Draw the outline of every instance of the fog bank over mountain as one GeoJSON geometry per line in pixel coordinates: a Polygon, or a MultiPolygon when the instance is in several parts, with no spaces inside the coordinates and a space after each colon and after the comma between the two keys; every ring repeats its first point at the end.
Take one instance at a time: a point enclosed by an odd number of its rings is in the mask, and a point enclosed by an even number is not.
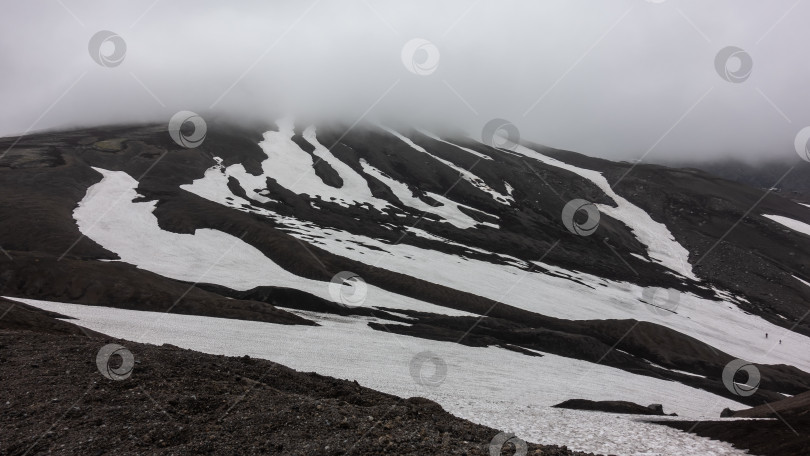
{"type": "Polygon", "coordinates": [[[394,122],[437,129],[458,128],[477,138],[486,122],[499,117],[515,124],[523,139],[604,158],[653,162],[705,159],[783,157],[795,161],[794,138],[810,121],[810,105],[804,100],[810,68],[801,46],[810,36],[802,18],[810,14],[810,5],[787,0],[718,2],[621,0],[606,2],[559,0],[540,2],[499,1],[399,2],[306,1],[242,2],[237,7],[208,1],[137,2],[108,4],[66,0],[17,2],[5,6],[0,22],[0,49],[5,71],[0,72],[0,134],[5,136],[46,129],[128,122],[166,122],[177,111],[188,110],[237,121],[268,122],[283,112],[317,120],[337,120],[350,125],[361,120],[394,122]]]}

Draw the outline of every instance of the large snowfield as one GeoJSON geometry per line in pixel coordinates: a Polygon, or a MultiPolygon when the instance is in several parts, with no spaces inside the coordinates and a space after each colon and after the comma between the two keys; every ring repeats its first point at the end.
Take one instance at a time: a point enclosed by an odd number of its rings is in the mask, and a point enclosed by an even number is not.
{"type": "MultiPolygon", "coordinates": [[[[681,384],[633,374],[613,368],[548,354],[535,358],[495,347],[475,348],[376,331],[366,325],[375,319],[339,317],[289,310],[322,324],[316,328],[19,300],[79,319],[75,323],[122,339],[158,344],[167,343],[208,353],[265,358],[300,370],[356,380],[366,386],[403,397],[420,396],[431,398],[455,415],[516,434],[527,440],[605,454],[719,455],[744,454],[729,445],[640,421],[642,417],[556,409],[549,407],[566,399],[623,400],[644,404],[659,403],[682,418],[717,418],[722,408],[743,409],[745,405],[681,384]],[[426,350],[437,354],[447,365],[446,379],[437,387],[420,386],[410,375],[410,363],[415,355],[426,350]]],[[[674,313],[655,312],[641,301],[644,289],[632,283],[617,282],[536,262],[552,274],[528,271],[529,263],[505,256],[506,266],[402,243],[397,245],[274,213],[232,193],[227,186],[228,177],[235,177],[254,201],[269,201],[273,196],[262,192],[268,176],[294,192],[344,205],[365,204],[383,211],[394,210],[387,202],[373,197],[363,177],[343,164],[318,142],[313,128],[305,130],[303,138],[315,147],[314,155],[331,164],[345,182],[341,190],[324,184],[312,169],[313,158],[291,140],[292,126],[281,122],[279,131],[266,133],[260,145],[267,155],[262,176],[250,176],[241,165],[215,166],[183,189],[214,202],[272,219],[284,232],[335,254],[552,317],[568,319],[635,319],[658,323],[705,342],[736,357],[755,363],[792,365],[810,373],[810,340],[738,309],[739,298],[717,289],[720,301],[680,293],[674,313]]],[[[154,215],[155,202],[136,202],[138,182],[126,173],[96,168],[104,177],[90,189],[73,214],[81,232],[128,263],[179,281],[215,283],[240,291],[263,285],[296,288],[330,300],[329,283],[303,278],[290,273],[241,239],[216,230],[201,229],[190,235],[161,230],[154,215]]],[[[648,214],[617,195],[599,172],[577,168],[520,146],[515,152],[587,177],[613,199],[617,206],[598,205],[600,210],[627,224],[639,241],[648,247],[648,256],[683,277],[695,279],[686,252],[664,225],[653,221],[648,214]]],[[[449,315],[472,315],[369,286],[365,305],[382,308],[421,311],[449,315]]],[[[475,228],[471,218],[458,209],[458,203],[448,200],[430,210],[444,221],[464,229],[475,228]]],[[[406,204],[422,211],[424,203],[411,195],[409,189],[364,162],[363,171],[385,183],[406,204]]],[[[409,234],[442,240],[422,230],[410,229],[409,234]]],[[[493,198],[507,205],[512,197],[491,192],[493,198]]],[[[428,153],[402,135],[392,133],[418,150],[428,153]]],[[[461,173],[461,177],[475,182],[475,175],[461,173]]]]}
{"type": "MultiPolygon", "coordinates": [[[[682,384],[636,375],[614,368],[548,354],[541,357],[532,357],[498,348],[476,348],[397,335],[368,328],[367,323],[376,319],[340,317],[290,310],[318,322],[321,326],[307,327],[118,309],[10,298],[77,319],[73,323],[123,339],[160,345],[166,343],[207,353],[234,356],[246,355],[271,360],[298,370],[358,381],[361,385],[405,398],[416,396],[430,398],[457,416],[504,431],[513,432],[522,439],[539,443],[565,445],[576,450],[619,455],[668,455],[701,456],[747,454],[724,443],[641,421],[651,417],[557,409],[549,407],[570,398],[635,401],[643,404],[662,403],[668,413],[678,412],[679,418],[717,418],[722,408],[742,409],[744,405],[682,384]],[[411,363],[416,355],[426,351],[436,354],[446,365],[446,376],[441,383],[420,385],[411,375],[411,363]]],[[[431,380],[435,374],[434,364],[427,362],[420,378],[431,380]]]]}

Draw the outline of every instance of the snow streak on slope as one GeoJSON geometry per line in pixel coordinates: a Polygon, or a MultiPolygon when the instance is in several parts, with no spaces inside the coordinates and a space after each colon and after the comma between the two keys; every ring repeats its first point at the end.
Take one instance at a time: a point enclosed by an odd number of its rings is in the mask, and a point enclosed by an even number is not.
{"type": "Polygon", "coordinates": [[[774,215],[764,215],[763,213],[763,217],[767,218],[782,225],[800,233],[810,236],[810,225],[800,221],[786,217],[774,215]]]}
{"type": "MultiPolygon", "coordinates": [[[[297,313],[318,322],[321,326],[298,327],[236,320],[102,308],[28,300],[20,301],[78,319],[75,323],[115,337],[158,345],[166,343],[207,353],[268,359],[298,370],[354,380],[365,386],[402,397],[422,396],[435,401],[457,416],[502,430],[514,432],[524,440],[548,444],[566,445],[573,449],[604,454],[632,455],[644,452],[690,456],[746,454],[725,443],[634,420],[651,418],[556,409],[549,406],[574,397],[595,400],[624,400],[642,403],[662,403],[667,411],[677,412],[681,418],[716,418],[723,408],[740,409],[745,405],[681,384],[633,374],[613,368],[547,354],[542,357],[531,357],[498,348],[474,348],[448,342],[426,340],[372,330],[366,323],[375,319],[342,317],[304,312],[297,313]],[[446,379],[436,387],[420,386],[410,375],[412,357],[424,350],[439,356],[447,365],[446,379]]],[[[432,366],[428,362],[426,374],[430,376],[432,366]]],[[[137,366],[132,376],[138,376],[137,366]]]]}
{"type": "Polygon", "coordinates": [[[792,277],[805,285],[809,287],[810,287],[810,283],[794,275],[792,275],[792,277]]]}
{"type": "MultiPolygon", "coordinates": [[[[272,201],[267,195],[267,178],[273,179],[280,185],[298,194],[305,194],[323,201],[333,202],[345,207],[356,204],[369,205],[382,212],[393,209],[389,203],[373,196],[365,178],[335,156],[317,140],[315,127],[307,127],[301,136],[314,147],[313,155],[332,167],[344,181],[340,189],[325,184],[315,172],[313,157],[300,148],[292,139],[294,131],[290,120],[280,120],[278,124],[279,130],[266,132],[260,145],[268,158],[262,162],[262,175],[256,176],[248,173],[240,163],[226,168],[221,166],[221,159],[214,157],[218,164],[206,172],[204,178],[214,181],[209,186],[198,181],[181,187],[210,200],[219,201],[218,192],[225,191],[229,177],[235,178],[246,192],[249,198],[264,203],[272,201]]],[[[437,207],[432,206],[415,197],[407,185],[393,179],[361,160],[365,173],[383,182],[406,205],[420,211],[437,215],[458,228],[465,229],[481,225],[497,228],[494,224],[477,221],[458,208],[462,207],[470,211],[484,213],[471,207],[455,202],[448,198],[429,192],[424,192],[442,205],[437,207]]],[[[479,188],[505,204],[513,200],[511,196],[503,196],[493,190],[470,172],[468,177],[479,188]]],[[[238,207],[233,200],[222,204],[238,207]]],[[[251,204],[240,198],[240,204],[251,204]]]]}
{"type": "MultiPolygon", "coordinates": [[[[216,230],[199,229],[193,234],[178,234],[160,229],[154,213],[155,201],[135,203],[137,182],[126,173],[93,168],[104,176],[102,181],[89,188],[85,197],[74,212],[79,229],[83,234],[105,248],[119,255],[121,260],[166,277],[194,283],[203,282],[221,285],[237,290],[247,290],[259,286],[279,286],[299,289],[331,301],[327,282],[306,279],[288,272],[266,257],[257,249],[238,238],[216,230]]],[[[448,309],[403,296],[368,285],[367,302],[376,306],[415,310],[453,315],[472,315],[469,313],[448,309]]],[[[217,191],[198,184],[195,189],[209,195],[217,191]]],[[[220,171],[208,170],[216,177],[220,171]]]]}
{"type": "MultiPolygon", "coordinates": [[[[345,182],[343,188],[336,188],[325,184],[315,172],[313,157],[300,148],[292,139],[294,132],[292,122],[288,120],[281,120],[277,122],[280,131],[267,131],[259,145],[268,157],[262,164],[263,175],[256,177],[244,172],[244,168],[239,164],[227,169],[235,168],[240,171],[238,177],[244,189],[266,188],[266,178],[272,178],[280,185],[298,194],[304,194],[347,207],[354,204],[368,204],[378,209],[386,208],[388,204],[384,201],[373,197],[364,179],[356,174],[350,167],[337,165],[338,160],[324,146],[316,147],[316,156],[331,164],[345,182]]],[[[313,145],[317,144],[314,129],[307,130],[305,139],[313,145]]]]}
{"type": "Polygon", "coordinates": [[[602,204],[596,204],[600,211],[622,222],[629,227],[638,240],[647,246],[649,257],[684,277],[694,280],[699,280],[694,274],[688,260],[689,252],[676,241],[666,226],[653,220],[648,213],[631,203],[614,192],[608,182],[600,172],[576,167],[547,156],[521,145],[517,145],[515,151],[528,157],[533,158],[546,164],[570,171],[592,182],[616,203],[616,207],[602,204]]]}
{"type": "Polygon", "coordinates": [[[385,201],[378,199],[373,196],[366,180],[349,166],[336,157],[316,139],[316,130],[314,126],[310,126],[303,132],[302,137],[315,148],[313,155],[324,161],[334,169],[342,179],[343,184],[340,190],[342,194],[348,197],[352,197],[357,201],[369,202],[378,209],[382,209],[388,206],[385,201]]]}
{"type": "MultiPolygon", "coordinates": [[[[810,352],[802,348],[810,345],[810,338],[791,332],[785,335],[786,343],[771,348],[763,338],[764,333],[781,334],[785,330],[739,309],[730,295],[722,301],[714,301],[682,293],[676,315],[662,315],[650,311],[649,306],[641,302],[643,288],[631,283],[611,281],[595,276],[540,263],[535,263],[551,273],[527,272],[530,265],[521,260],[500,255],[510,265],[500,265],[401,243],[396,245],[340,230],[326,228],[290,217],[283,217],[265,209],[239,209],[272,218],[291,235],[338,255],[364,263],[491,299],[543,315],[573,320],[594,319],[633,319],[653,322],[670,328],[718,348],[736,357],[756,363],[793,365],[810,373],[810,352]]],[[[217,183],[204,178],[185,188],[201,196],[215,194],[213,201],[226,204],[228,195],[233,196],[226,187],[213,188],[217,183]]],[[[410,230],[414,235],[426,237],[426,233],[410,230]]],[[[465,247],[480,253],[481,249],[465,247]]]]}
{"type": "Polygon", "coordinates": [[[447,141],[429,132],[424,130],[418,129],[417,131],[421,134],[430,138],[453,146],[459,149],[486,160],[493,160],[490,156],[458,145],[447,141]]]}
{"type": "Polygon", "coordinates": [[[425,212],[437,215],[449,223],[459,228],[463,229],[472,228],[479,224],[483,224],[497,228],[497,225],[477,221],[460,210],[459,207],[462,206],[473,211],[478,211],[455,202],[443,196],[430,192],[424,192],[427,196],[441,204],[441,206],[431,206],[415,196],[407,185],[393,179],[384,173],[369,164],[362,158],[360,162],[364,172],[369,175],[376,178],[386,185],[402,203],[421,212],[425,212]]]}
{"type": "Polygon", "coordinates": [[[395,136],[407,144],[412,148],[429,156],[456,171],[464,179],[480,190],[490,195],[495,200],[503,204],[509,204],[510,201],[514,202],[510,195],[504,195],[493,189],[477,176],[468,170],[458,166],[451,162],[436,156],[432,154],[403,135],[391,129],[384,127],[380,128],[395,136]]]}

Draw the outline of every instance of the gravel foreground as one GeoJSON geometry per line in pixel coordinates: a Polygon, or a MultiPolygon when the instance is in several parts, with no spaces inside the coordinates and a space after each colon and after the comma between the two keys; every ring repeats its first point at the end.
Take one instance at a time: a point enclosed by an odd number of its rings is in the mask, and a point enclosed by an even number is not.
{"type": "MultiPolygon", "coordinates": [[[[352,455],[406,454],[421,455],[490,455],[490,444],[500,431],[468,422],[444,411],[437,403],[421,398],[403,399],[365,388],[354,382],[299,372],[265,360],[208,355],[167,345],[157,346],[111,339],[4,329],[0,331],[0,408],[0,455],[53,454],[101,455],[108,454],[231,454],[352,455]],[[97,365],[98,350],[110,343],[120,344],[133,354],[135,363],[130,376],[122,380],[107,379],[97,365]]],[[[528,444],[527,455],[593,455],[557,447],[528,444]]],[[[118,370],[124,360],[115,354],[104,366],[118,370]]],[[[506,442],[500,454],[512,455],[516,448],[506,442]]]]}

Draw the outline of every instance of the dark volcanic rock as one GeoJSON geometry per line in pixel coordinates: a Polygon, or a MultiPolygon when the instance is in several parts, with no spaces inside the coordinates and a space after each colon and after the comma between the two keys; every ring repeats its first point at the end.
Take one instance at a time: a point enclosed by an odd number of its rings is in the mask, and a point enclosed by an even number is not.
{"type": "Polygon", "coordinates": [[[552,407],[559,408],[594,411],[624,414],[653,415],[664,415],[663,408],[660,404],[653,404],[646,407],[632,402],[624,401],[594,401],[582,399],[569,399],[552,407]]]}

